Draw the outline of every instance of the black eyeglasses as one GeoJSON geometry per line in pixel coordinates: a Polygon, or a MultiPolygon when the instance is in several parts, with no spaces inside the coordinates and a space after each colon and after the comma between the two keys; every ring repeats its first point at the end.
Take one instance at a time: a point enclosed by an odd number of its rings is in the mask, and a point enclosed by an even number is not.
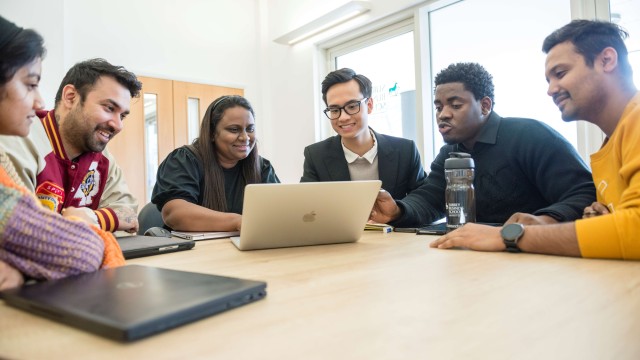
{"type": "Polygon", "coordinates": [[[346,114],[350,115],[354,115],[360,112],[361,104],[364,101],[368,100],[370,98],[364,98],[361,100],[356,100],[348,103],[342,107],[329,107],[323,111],[326,116],[331,120],[337,120],[341,115],[342,110],[344,110],[346,114]]]}

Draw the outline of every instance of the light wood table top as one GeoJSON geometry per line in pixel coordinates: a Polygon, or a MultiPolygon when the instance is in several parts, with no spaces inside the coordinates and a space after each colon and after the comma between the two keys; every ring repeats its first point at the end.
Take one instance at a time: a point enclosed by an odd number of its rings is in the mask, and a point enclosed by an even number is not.
{"type": "Polygon", "coordinates": [[[0,302],[0,357],[26,359],[112,359],[129,358],[178,359],[207,358],[230,359],[614,359],[640,359],[640,262],[577,259],[537,255],[430,249],[427,243],[436,237],[394,233],[366,233],[358,243],[240,252],[227,239],[198,242],[194,250],[133,260],[129,263],[261,280],[268,282],[266,299],[129,344],[116,342],[9,307],[0,302]]]}

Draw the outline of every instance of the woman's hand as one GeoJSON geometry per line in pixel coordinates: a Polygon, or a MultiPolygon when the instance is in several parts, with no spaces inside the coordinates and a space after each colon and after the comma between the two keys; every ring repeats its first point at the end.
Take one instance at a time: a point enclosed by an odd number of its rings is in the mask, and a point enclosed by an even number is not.
{"type": "Polygon", "coordinates": [[[0,260],[0,290],[3,290],[11,288],[20,286],[24,283],[24,279],[22,275],[19,271],[8,264],[0,260]]]}

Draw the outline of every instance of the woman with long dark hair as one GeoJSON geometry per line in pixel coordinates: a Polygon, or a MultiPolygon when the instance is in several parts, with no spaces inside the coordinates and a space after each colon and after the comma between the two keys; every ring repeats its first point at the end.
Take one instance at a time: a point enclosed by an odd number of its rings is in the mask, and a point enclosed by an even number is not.
{"type": "MultiPolygon", "coordinates": [[[[20,285],[24,282],[25,277],[38,280],[54,279],[84,272],[94,271],[103,266],[116,266],[124,264],[122,253],[113,235],[88,224],[91,220],[81,211],[70,208],[61,216],[42,207],[36,197],[25,188],[8,156],[0,148],[0,290],[20,285]]],[[[44,108],[44,104],[38,90],[41,74],[41,63],[45,53],[42,36],[32,30],[19,27],[0,16],[0,135],[28,136],[31,123],[39,120],[34,111],[44,108]]]]}
{"type": "Polygon", "coordinates": [[[269,161],[258,155],[258,149],[256,144],[254,111],[249,102],[242,96],[221,96],[211,103],[203,117],[199,136],[192,144],[174,150],[160,165],[157,174],[157,181],[152,193],[152,201],[161,211],[165,224],[174,230],[189,231],[232,231],[240,229],[244,190],[245,185],[256,183],[278,183],[279,179],[269,161]]]}

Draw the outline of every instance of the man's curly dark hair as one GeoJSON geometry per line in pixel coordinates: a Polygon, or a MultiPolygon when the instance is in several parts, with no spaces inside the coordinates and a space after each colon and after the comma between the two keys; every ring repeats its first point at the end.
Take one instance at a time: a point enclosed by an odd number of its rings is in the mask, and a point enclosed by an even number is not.
{"type": "Polygon", "coordinates": [[[472,92],[476,100],[479,100],[485,97],[489,97],[495,106],[494,93],[494,86],[492,80],[492,75],[488,73],[484,67],[476,63],[455,63],[440,71],[435,78],[435,86],[451,83],[458,82],[463,84],[465,90],[472,92]]]}

